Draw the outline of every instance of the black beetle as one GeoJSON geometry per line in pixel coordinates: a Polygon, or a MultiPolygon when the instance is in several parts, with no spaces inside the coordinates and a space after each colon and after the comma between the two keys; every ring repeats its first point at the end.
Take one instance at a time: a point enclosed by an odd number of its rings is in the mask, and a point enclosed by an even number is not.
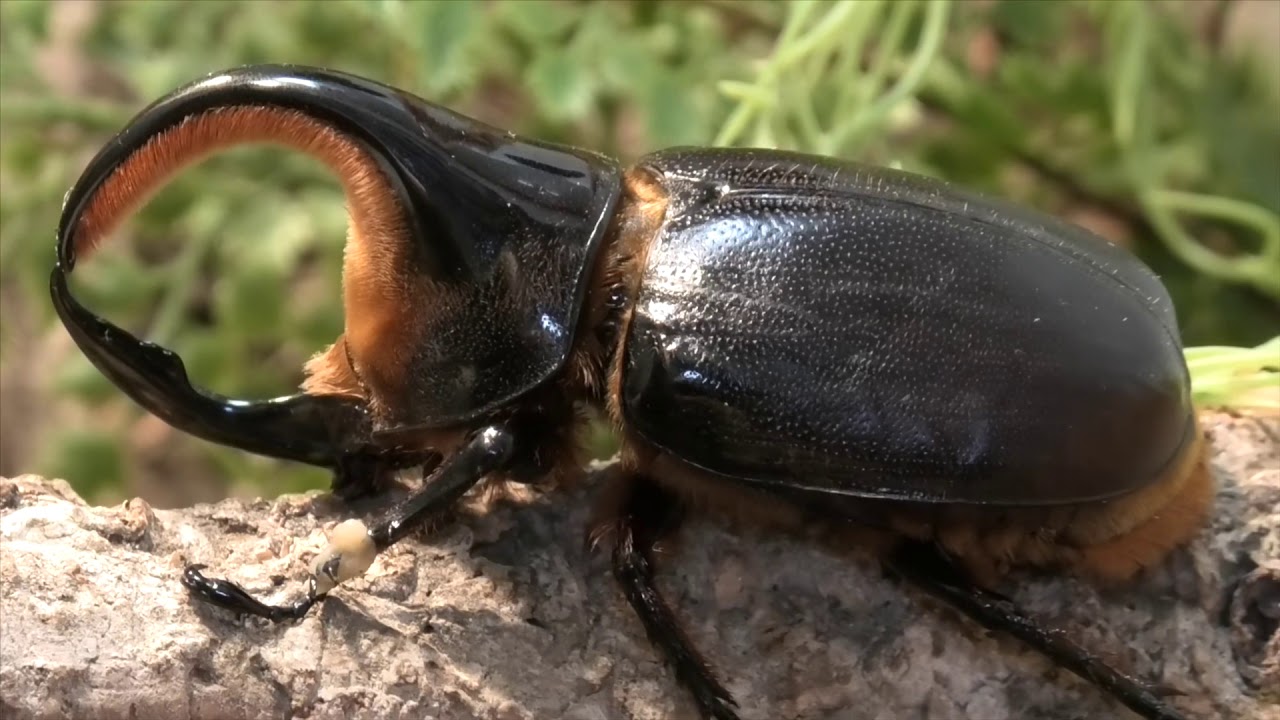
{"type": "Polygon", "coordinates": [[[1173,308],[1161,282],[1134,257],[1076,226],[924,177],[784,151],[679,148],[650,154],[629,170],[598,154],[516,137],[382,84],[338,72],[293,66],[257,66],[218,73],[180,89],[147,108],[95,157],[65,200],[51,288],[56,311],[84,354],[130,397],[181,431],[255,453],[334,468],[336,492],[368,493],[393,469],[424,464],[424,487],[371,528],[348,520],[315,563],[308,594],[296,606],[266,606],[233,584],[188,568],[182,580],[200,600],[276,620],[300,617],[336,585],[363,572],[379,553],[483,481],[550,482],[577,473],[584,406],[604,409],[623,438],[622,471],[588,537],[611,548],[614,575],[645,628],[705,717],[736,718],[735,703],[691,645],[655,585],[651,551],[695,500],[805,525],[824,522],[877,551],[888,568],[990,628],[1012,632],[1149,718],[1180,718],[1155,692],[1036,623],[988,587],[1010,567],[1055,568],[1122,581],[1190,539],[1204,523],[1214,494],[1173,308]],[[76,261],[168,176],[211,151],[246,142],[277,142],[321,158],[343,182],[352,220],[343,269],[344,335],[309,362],[302,394],[261,402],[231,400],[191,387],[179,357],[91,314],[70,295],[66,278],[76,261]]]}

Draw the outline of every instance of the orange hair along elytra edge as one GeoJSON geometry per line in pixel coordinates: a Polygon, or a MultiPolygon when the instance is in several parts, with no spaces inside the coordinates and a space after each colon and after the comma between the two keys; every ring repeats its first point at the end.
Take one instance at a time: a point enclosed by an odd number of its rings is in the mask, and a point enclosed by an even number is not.
{"type": "Polygon", "coordinates": [[[72,239],[77,255],[86,256],[116,227],[154,195],[168,178],[218,151],[245,144],[273,144],[304,153],[321,161],[336,175],[344,191],[350,222],[343,272],[343,285],[346,331],[329,350],[318,354],[307,366],[308,376],[303,389],[320,394],[363,394],[347,357],[347,351],[371,372],[394,377],[402,359],[378,341],[386,329],[404,321],[403,289],[394,272],[411,238],[406,213],[379,165],[364,147],[331,126],[295,110],[264,106],[239,106],[214,109],[193,115],[155,136],[128,157],[103,181],[82,212],[72,239]]]}

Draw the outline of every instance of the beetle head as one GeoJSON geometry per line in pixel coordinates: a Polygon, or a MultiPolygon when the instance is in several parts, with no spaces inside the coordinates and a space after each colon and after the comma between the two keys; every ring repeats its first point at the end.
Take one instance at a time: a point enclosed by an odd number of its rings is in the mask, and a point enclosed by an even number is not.
{"type": "Polygon", "coordinates": [[[179,89],[144,110],[92,160],[66,199],[58,232],[57,263],[50,283],[54,306],[73,339],[95,366],[139,404],[179,429],[209,440],[262,454],[328,466],[385,433],[403,438],[405,428],[454,428],[477,423],[549,379],[566,362],[592,262],[618,194],[617,167],[609,160],[589,153],[523,140],[390,87],[338,72],[291,66],[254,66],[216,74],[179,89]],[[66,275],[117,224],[172,173],[218,149],[248,142],[276,142],[318,157],[343,181],[351,222],[343,269],[344,335],[310,363],[303,394],[263,401],[233,400],[193,387],[177,354],[141,340],[83,307],[70,293],[66,275]]]}

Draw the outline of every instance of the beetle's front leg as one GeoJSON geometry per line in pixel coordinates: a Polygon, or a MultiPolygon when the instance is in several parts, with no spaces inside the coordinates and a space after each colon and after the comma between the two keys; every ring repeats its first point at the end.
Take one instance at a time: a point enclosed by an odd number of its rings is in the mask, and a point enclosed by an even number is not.
{"type": "Polygon", "coordinates": [[[276,622],[301,618],[339,584],[364,574],[378,554],[405,537],[426,521],[449,509],[484,476],[508,466],[514,454],[515,440],[504,428],[488,427],[475,434],[468,444],[446,460],[418,492],[391,508],[382,521],[370,528],[360,521],[353,519],[345,521],[336,528],[329,545],[314,560],[306,597],[294,604],[277,606],[262,603],[236,584],[226,580],[205,577],[200,571],[203,566],[193,565],[185,569],[183,584],[200,600],[239,613],[262,617],[276,622]]]}
{"type": "Polygon", "coordinates": [[[594,544],[612,536],[612,571],[629,604],[639,617],[650,640],[673,668],[678,681],[694,695],[701,717],[717,720],[740,720],[732,708],[738,704],[723,686],[684,632],[678,619],[659,591],[655,581],[652,555],[656,544],[676,530],[682,520],[683,510],[679,500],[650,480],[632,476],[621,480],[622,486],[609,489],[617,492],[602,511],[600,520],[594,523],[589,539],[594,544]]]}

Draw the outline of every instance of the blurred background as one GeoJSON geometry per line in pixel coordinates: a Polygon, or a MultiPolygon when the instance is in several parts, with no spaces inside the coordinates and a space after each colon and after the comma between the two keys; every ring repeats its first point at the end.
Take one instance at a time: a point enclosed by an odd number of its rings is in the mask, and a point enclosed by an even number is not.
{"type": "MultiPolygon", "coordinates": [[[[384,81],[493,124],[543,139],[578,144],[629,159],[676,144],[762,145],[817,152],[940,176],[1036,206],[1082,224],[1137,253],[1163,277],[1174,296],[1187,345],[1255,346],[1280,333],[1280,3],[1263,0],[894,2],[558,2],[534,0],[459,2],[59,2],[3,0],[0,11],[0,475],[34,472],[67,479],[89,500],[106,504],[137,494],[166,507],[235,494],[268,495],[327,486],[326,473],[235,453],[183,436],[135,408],[83,360],[52,313],[46,289],[61,199],[91,156],[144,105],[182,84],[225,67],[256,62],[292,62],[335,67],[384,81]]],[[[85,305],[140,335],[179,351],[196,383],[239,398],[275,396],[297,388],[303,362],[341,333],[340,258],[347,220],[338,186],[315,161],[271,148],[242,148],[216,157],[178,177],[75,275],[85,305]]],[[[602,433],[596,451],[609,452],[609,438],[602,433]]]]}

